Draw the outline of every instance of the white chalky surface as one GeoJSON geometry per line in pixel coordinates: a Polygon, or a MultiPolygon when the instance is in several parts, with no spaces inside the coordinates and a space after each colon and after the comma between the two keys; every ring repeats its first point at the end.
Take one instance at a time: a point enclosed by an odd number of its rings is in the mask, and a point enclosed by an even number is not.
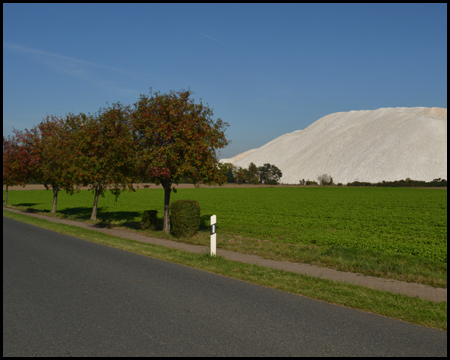
{"type": "Polygon", "coordinates": [[[332,176],[335,183],[345,183],[356,181],[378,182],[383,180],[391,181],[409,178],[416,180],[430,181],[436,178],[447,178],[447,109],[418,107],[412,108],[399,107],[374,110],[355,111],[334,113],[321,118],[305,129],[282,135],[261,147],[247,151],[232,158],[220,160],[238,166],[247,167],[252,162],[259,166],[268,163],[276,165],[283,173],[282,182],[288,184],[298,184],[301,179],[316,180],[318,176],[325,173],[332,176]]]}

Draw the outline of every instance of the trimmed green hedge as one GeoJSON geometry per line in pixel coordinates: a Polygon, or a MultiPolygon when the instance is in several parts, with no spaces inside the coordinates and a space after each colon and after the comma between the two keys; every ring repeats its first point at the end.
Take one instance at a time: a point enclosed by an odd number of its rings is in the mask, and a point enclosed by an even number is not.
{"type": "Polygon", "coordinates": [[[170,206],[170,211],[172,232],[175,236],[180,237],[194,236],[198,232],[200,224],[200,207],[198,202],[194,200],[180,200],[173,202],[170,206]]]}

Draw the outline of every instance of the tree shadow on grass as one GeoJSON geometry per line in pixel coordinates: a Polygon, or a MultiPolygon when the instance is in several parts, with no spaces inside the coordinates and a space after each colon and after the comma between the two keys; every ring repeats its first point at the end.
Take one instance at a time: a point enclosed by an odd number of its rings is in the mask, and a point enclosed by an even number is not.
{"type": "Polygon", "coordinates": [[[20,210],[30,213],[45,212],[43,213],[50,212],[49,210],[40,209],[36,209],[35,207],[36,205],[40,205],[40,203],[18,203],[16,204],[10,204],[11,206],[16,207],[20,210]]]}
{"type": "Polygon", "coordinates": [[[76,207],[72,208],[68,208],[63,210],[57,210],[57,212],[68,217],[84,220],[89,220],[92,212],[92,207],[76,207]]]}
{"type": "MultiPolygon", "coordinates": [[[[97,219],[103,222],[116,222],[125,223],[130,222],[134,223],[136,221],[132,221],[137,217],[141,217],[142,213],[135,211],[103,211],[100,206],[97,211],[97,219]]],[[[89,220],[91,216],[92,211],[92,207],[76,207],[57,211],[61,214],[73,218],[83,220],[89,220]]]]}
{"type": "MultiPolygon", "coordinates": [[[[135,221],[127,221],[120,225],[130,228],[139,230],[144,229],[144,230],[147,228],[143,228],[141,224],[143,223],[140,221],[135,221]]],[[[156,221],[156,225],[154,229],[152,226],[149,226],[150,229],[156,231],[162,231],[164,226],[164,219],[162,218],[157,217],[156,221]]]]}
{"type": "Polygon", "coordinates": [[[50,210],[42,209],[28,208],[24,210],[27,212],[30,213],[50,213],[50,210]]]}
{"type": "MultiPolygon", "coordinates": [[[[142,222],[134,220],[136,221],[125,221],[124,223],[120,224],[123,227],[136,230],[141,230],[141,223],[142,222]]],[[[106,227],[109,225],[107,224],[102,223],[98,225],[101,227],[106,227]]],[[[158,230],[162,230],[162,225],[161,228],[158,227],[158,230]]]]}
{"type": "MultiPolygon", "coordinates": [[[[100,206],[97,211],[97,219],[100,221],[94,226],[103,227],[109,227],[117,225],[123,227],[137,230],[141,230],[141,220],[143,213],[136,211],[103,211],[100,206]]],[[[67,208],[62,210],[57,210],[57,214],[61,215],[65,218],[70,218],[76,220],[90,220],[92,211],[92,207],[75,207],[71,208],[67,208]]],[[[199,230],[202,231],[209,231],[210,227],[210,220],[211,214],[201,215],[199,230]]],[[[162,230],[164,224],[163,213],[161,217],[157,217],[156,230],[162,230]]],[[[29,207],[25,211],[32,213],[38,212],[43,213],[50,213],[50,210],[40,210],[29,207]]],[[[19,204],[15,204],[15,206],[34,206],[39,204],[33,203],[23,203],[19,204]]]]}
{"type": "Polygon", "coordinates": [[[140,224],[142,216],[142,212],[132,211],[99,211],[97,214],[97,218],[102,221],[97,225],[100,227],[110,226],[111,222],[113,222],[122,227],[130,228],[135,229],[139,229],[141,228],[140,224]],[[137,217],[140,220],[136,220],[137,217]]]}
{"type": "MultiPolygon", "coordinates": [[[[98,222],[93,226],[101,228],[109,228],[117,226],[133,229],[141,229],[140,222],[143,213],[135,211],[103,211],[101,207],[98,207],[97,212],[97,218],[98,222]],[[139,220],[136,220],[137,217],[139,220]]],[[[71,218],[77,220],[90,220],[92,212],[92,207],[76,207],[57,211],[59,213],[68,218],[71,218]]]]}
{"type": "Polygon", "coordinates": [[[14,206],[30,207],[35,206],[41,204],[39,203],[20,203],[16,204],[10,204],[14,206]]]}

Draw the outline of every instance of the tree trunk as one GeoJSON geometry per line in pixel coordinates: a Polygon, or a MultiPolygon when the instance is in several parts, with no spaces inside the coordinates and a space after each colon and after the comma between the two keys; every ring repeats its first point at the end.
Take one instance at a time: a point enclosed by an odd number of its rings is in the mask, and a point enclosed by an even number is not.
{"type": "Polygon", "coordinates": [[[95,189],[94,204],[91,215],[91,220],[96,220],[97,213],[98,201],[100,191],[98,187],[96,185],[95,189]]]}
{"type": "Polygon", "coordinates": [[[167,234],[171,233],[170,232],[170,224],[169,209],[170,203],[171,185],[172,185],[171,181],[166,181],[168,182],[161,182],[164,188],[164,196],[165,194],[164,201],[164,224],[163,231],[167,234]]]}
{"type": "Polygon", "coordinates": [[[56,213],[57,202],[58,190],[59,192],[58,186],[53,186],[52,184],[53,196],[53,202],[52,206],[51,213],[56,213]]]}
{"type": "Polygon", "coordinates": [[[7,205],[8,189],[8,185],[6,185],[6,187],[5,200],[4,205],[7,205]]]}

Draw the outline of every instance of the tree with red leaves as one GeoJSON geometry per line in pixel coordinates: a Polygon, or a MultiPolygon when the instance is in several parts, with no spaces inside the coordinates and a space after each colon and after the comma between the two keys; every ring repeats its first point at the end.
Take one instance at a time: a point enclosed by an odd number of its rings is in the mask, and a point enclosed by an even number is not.
{"type": "Polygon", "coordinates": [[[9,186],[15,185],[15,180],[13,176],[13,172],[12,169],[14,162],[13,163],[15,149],[16,149],[14,142],[13,144],[14,139],[10,135],[6,139],[3,135],[3,185],[6,186],[6,192],[4,201],[4,205],[7,205],[8,189],[9,186]]]}
{"type": "Polygon", "coordinates": [[[219,119],[215,121],[211,118],[214,114],[212,110],[201,102],[197,105],[190,97],[193,92],[184,90],[179,92],[172,91],[168,94],[150,93],[150,96],[141,95],[139,101],[134,105],[133,118],[134,129],[138,137],[139,147],[138,165],[141,177],[161,184],[164,189],[164,233],[170,233],[169,207],[171,191],[175,191],[173,185],[183,178],[191,178],[195,182],[224,184],[227,180],[219,165],[216,150],[224,147],[229,143],[225,137],[224,132],[228,124],[219,119]]]}
{"type": "Polygon", "coordinates": [[[129,107],[117,103],[112,106],[102,109],[95,115],[89,115],[81,114],[77,115],[69,114],[66,119],[66,125],[72,129],[71,146],[74,154],[73,165],[76,182],[84,186],[89,186],[94,193],[94,203],[91,215],[91,220],[97,220],[98,200],[100,195],[104,197],[105,192],[108,188],[117,198],[121,192],[127,188],[134,192],[133,184],[136,180],[135,166],[136,162],[135,140],[130,124],[129,107]]]}
{"type": "Polygon", "coordinates": [[[73,163],[74,155],[69,146],[70,130],[66,125],[63,118],[51,115],[30,130],[25,129],[23,133],[23,144],[29,151],[32,157],[33,161],[29,169],[33,178],[44,185],[47,190],[51,188],[53,192],[53,200],[51,212],[56,214],[57,200],[58,192],[63,189],[70,194],[73,194],[75,183],[73,163]]]}
{"type": "Polygon", "coordinates": [[[27,148],[25,148],[21,142],[23,138],[23,133],[14,129],[14,136],[3,137],[3,183],[6,187],[5,201],[4,204],[7,205],[8,190],[9,186],[19,185],[24,186],[31,180],[31,173],[30,168],[33,162],[33,158],[27,148]]]}

